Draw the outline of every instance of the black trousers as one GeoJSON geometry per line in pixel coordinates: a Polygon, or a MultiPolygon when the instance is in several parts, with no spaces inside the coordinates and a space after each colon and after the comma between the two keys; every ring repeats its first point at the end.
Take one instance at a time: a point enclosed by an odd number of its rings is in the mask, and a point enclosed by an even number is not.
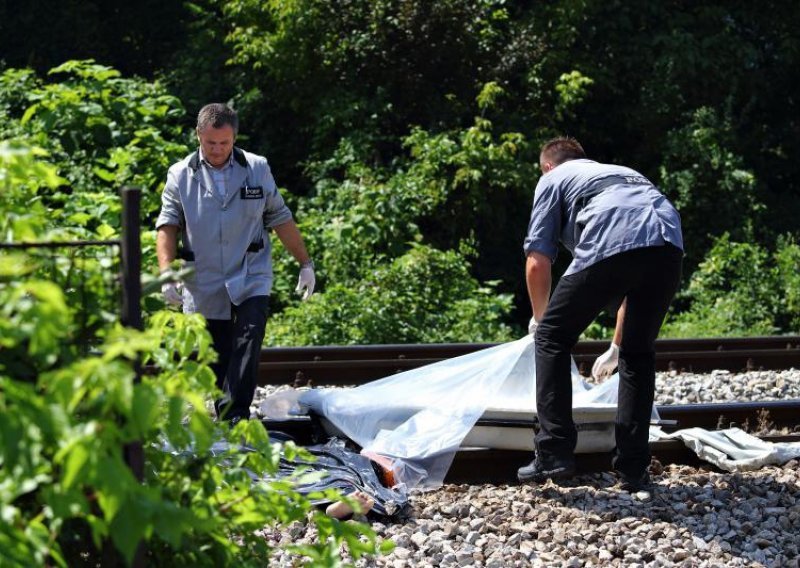
{"type": "Polygon", "coordinates": [[[232,304],[232,318],[228,320],[207,319],[207,328],[212,336],[214,349],[218,352],[218,361],[210,366],[215,373],[217,387],[223,391],[223,397],[215,402],[217,417],[229,420],[236,418],[250,418],[250,405],[253,399],[257,382],[259,360],[269,308],[269,296],[257,296],[248,299],[238,306],[232,304]]]}
{"type": "Polygon", "coordinates": [[[577,273],[562,277],[555,289],[535,335],[535,352],[537,411],[540,427],[535,438],[537,457],[544,465],[555,466],[573,462],[577,435],[572,416],[571,352],[580,335],[605,307],[619,305],[623,298],[627,298],[619,360],[619,374],[618,407],[615,428],[616,446],[614,460],[615,469],[629,476],[637,476],[644,472],[650,461],[648,440],[650,419],[655,387],[655,340],[672,299],[679,285],[683,252],[677,247],[667,245],[636,249],[618,254],[596,263],[577,273]]]}

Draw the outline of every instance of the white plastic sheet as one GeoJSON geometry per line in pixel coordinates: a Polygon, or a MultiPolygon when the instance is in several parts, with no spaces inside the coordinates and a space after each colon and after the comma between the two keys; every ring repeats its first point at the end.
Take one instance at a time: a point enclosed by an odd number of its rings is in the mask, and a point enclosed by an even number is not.
{"type": "MultiPolygon", "coordinates": [[[[414,487],[433,488],[441,484],[456,452],[482,415],[534,418],[536,393],[533,338],[528,336],[519,340],[401,373],[351,389],[315,389],[283,392],[268,398],[262,405],[262,413],[275,419],[286,418],[312,410],[336,430],[362,447],[364,454],[391,468],[396,479],[410,489],[414,487]]],[[[702,458],[730,471],[746,471],[770,464],[779,464],[800,456],[800,444],[770,444],[737,429],[712,432],[697,428],[685,429],[668,435],[656,427],[651,427],[650,439],[680,438],[702,458]]],[[[573,398],[573,415],[578,423],[581,414],[589,422],[613,419],[617,404],[618,373],[596,386],[586,384],[573,363],[572,374],[573,398]]],[[[653,407],[653,419],[659,418],[653,407]]]]}
{"type": "MultiPolygon", "coordinates": [[[[394,470],[395,477],[408,487],[435,487],[441,484],[456,452],[465,437],[488,408],[527,412],[532,419],[535,407],[535,376],[533,338],[527,335],[522,339],[398,374],[351,389],[314,389],[301,395],[299,401],[327,420],[344,435],[360,445],[367,455],[384,457],[394,470]]],[[[574,364],[572,369],[574,404],[584,407],[616,407],[616,400],[607,403],[611,391],[616,395],[615,379],[602,389],[593,389],[581,378],[574,364]]]]}
{"type": "Polygon", "coordinates": [[[742,471],[752,471],[768,465],[779,465],[796,458],[800,458],[800,443],[775,443],[764,441],[738,428],[710,431],[700,428],[687,428],[668,434],[657,428],[651,428],[651,437],[658,439],[680,439],[701,458],[727,471],[733,472],[742,471]]]}

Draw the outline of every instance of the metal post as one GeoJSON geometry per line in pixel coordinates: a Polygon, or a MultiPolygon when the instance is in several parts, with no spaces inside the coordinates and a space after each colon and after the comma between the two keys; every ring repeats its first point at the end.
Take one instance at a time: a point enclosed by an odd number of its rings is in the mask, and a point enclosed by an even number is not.
{"type": "MultiPolygon", "coordinates": [[[[141,306],[141,251],[139,218],[141,193],[140,189],[126,187],[121,190],[122,204],[122,227],[121,244],[122,266],[122,308],[121,321],[124,326],[134,328],[139,330],[143,329],[141,306]]],[[[125,447],[125,455],[126,461],[138,480],[143,480],[144,463],[143,450],[140,442],[132,442],[125,447]]],[[[135,366],[136,375],[133,382],[138,385],[141,379],[141,370],[138,361],[135,366]]]]}
{"type": "MultiPolygon", "coordinates": [[[[141,307],[141,252],[140,229],[140,210],[141,190],[137,188],[124,187],[121,191],[122,206],[121,241],[122,273],[122,300],[121,321],[124,326],[142,330],[143,326],[141,307]]],[[[135,441],[125,445],[123,452],[126,461],[137,480],[142,481],[144,469],[144,455],[141,441],[135,441]]],[[[145,547],[140,541],[132,563],[133,568],[144,567],[145,547]]],[[[135,373],[134,384],[141,382],[141,364],[137,361],[134,365],[135,373]]]]}
{"type": "Polygon", "coordinates": [[[124,187],[121,192],[122,202],[122,236],[121,243],[123,288],[122,305],[122,324],[139,330],[143,329],[141,309],[141,255],[140,232],[140,206],[141,192],[139,188],[124,187]]]}

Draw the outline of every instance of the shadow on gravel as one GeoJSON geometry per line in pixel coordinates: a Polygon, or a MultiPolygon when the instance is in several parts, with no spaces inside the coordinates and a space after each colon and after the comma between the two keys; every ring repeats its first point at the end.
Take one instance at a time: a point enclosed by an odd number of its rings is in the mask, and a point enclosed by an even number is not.
{"type": "Polygon", "coordinates": [[[710,560],[716,563],[740,565],[758,563],[768,566],[800,566],[800,488],[797,483],[800,460],[794,460],[781,467],[766,467],[754,472],[732,473],[682,466],[671,466],[667,472],[654,474],[650,500],[641,500],[620,488],[615,475],[608,473],[579,476],[570,480],[532,487],[534,498],[541,497],[541,505],[551,502],[583,511],[590,524],[596,524],[598,532],[603,532],[601,526],[608,523],[625,526],[609,551],[611,557],[622,561],[647,563],[659,560],[692,564],[710,560]],[[626,549],[635,542],[638,546],[632,548],[644,551],[631,558],[626,549]],[[646,546],[647,540],[658,544],[652,550],[646,546]]]}

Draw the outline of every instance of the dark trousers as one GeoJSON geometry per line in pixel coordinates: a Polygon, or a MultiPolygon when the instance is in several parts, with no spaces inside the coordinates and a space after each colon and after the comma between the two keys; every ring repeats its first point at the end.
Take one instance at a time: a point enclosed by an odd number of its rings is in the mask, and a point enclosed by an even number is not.
{"type": "Polygon", "coordinates": [[[223,397],[215,402],[217,417],[229,420],[236,418],[250,418],[250,405],[253,399],[257,382],[259,360],[269,308],[269,296],[257,296],[248,299],[238,306],[232,304],[232,318],[228,320],[207,319],[207,326],[213,340],[213,345],[218,354],[218,361],[210,366],[215,373],[217,387],[223,391],[223,397]]]}
{"type": "Polygon", "coordinates": [[[577,435],[572,415],[571,352],[580,335],[605,307],[619,305],[623,298],[627,298],[619,360],[619,375],[618,406],[615,429],[616,443],[614,468],[627,475],[636,476],[644,472],[650,461],[648,440],[650,419],[655,387],[655,340],[672,299],[679,285],[683,252],[671,245],[636,249],[618,254],[596,263],[577,273],[562,277],[555,289],[535,335],[535,352],[537,411],[540,427],[535,438],[537,457],[546,465],[554,466],[573,462],[577,435]]]}

